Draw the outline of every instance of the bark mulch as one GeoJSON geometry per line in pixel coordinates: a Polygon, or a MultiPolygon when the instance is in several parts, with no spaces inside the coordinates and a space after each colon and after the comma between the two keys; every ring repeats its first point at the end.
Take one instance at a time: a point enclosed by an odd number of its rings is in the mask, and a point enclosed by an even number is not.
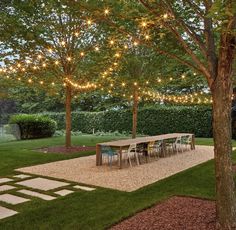
{"type": "Polygon", "coordinates": [[[50,147],[38,149],[40,152],[47,153],[57,153],[68,154],[81,152],[86,151],[95,151],[96,149],[95,147],[87,146],[74,146],[67,148],[64,146],[54,146],[50,147]]]}
{"type": "Polygon", "coordinates": [[[188,197],[172,197],[166,201],[158,204],[153,207],[140,212],[133,216],[119,223],[111,228],[113,230],[171,230],[215,230],[216,220],[216,209],[215,202],[213,201],[206,200],[188,197]]]}

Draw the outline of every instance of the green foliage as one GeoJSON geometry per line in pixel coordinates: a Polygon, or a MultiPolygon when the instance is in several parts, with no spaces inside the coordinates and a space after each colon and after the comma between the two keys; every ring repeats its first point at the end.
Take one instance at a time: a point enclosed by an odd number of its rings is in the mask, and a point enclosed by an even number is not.
{"type": "MultiPolygon", "coordinates": [[[[181,132],[188,132],[195,133],[196,136],[203,137],[208,137],[212,136],[212,127],[211,123],[212,115],[210,107],[198,106],[194,107],[180,106],[160,106],[156,107],[149,107],[140,109],[138,115],[138,133],[148,135],[154,135],[166,133],[181,132]]],[[[131,132],[132,122],[132,112],[129,110],[121,110],[117,111],[95,112],[72,112],[72,128],[74,131],[78,130],[84,133],[103,132],[113,132],[117,131],[121,133],[124,132],[131,132]]],[[[49,113],[48,116],[57,121],[59,129],[65,129],[65,113],[49,113]]]]}
{"type": "MultiPolygon", "coordinates": [[[[20,133],[20,139],[33,139],[38,138],[51,137],[54,133],[57,127],[57,122],[48,117],[40,115],[34,115],[18,114],[20,115],[15,115],[11,116],[9,123],[14,125],[14,124],[18,125],[20,133]]],[[[13,135],[18,136],[18,134],[15,129],[13,130],[12,128],[13,134],[13,135]]]]}

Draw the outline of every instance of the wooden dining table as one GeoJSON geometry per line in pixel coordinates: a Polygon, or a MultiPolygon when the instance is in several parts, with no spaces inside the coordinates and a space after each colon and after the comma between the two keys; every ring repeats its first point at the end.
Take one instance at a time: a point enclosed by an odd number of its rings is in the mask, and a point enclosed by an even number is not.
{"type": "Polygon", "coordinates": [[[147,144],[151,142],[159,141],[163,141],[163,151],[166,151],[165,146],[166,141],[170,140],[171,139],[175,139],[179,137],[186,137],[191,136],[191,149],[195,149],[195,135],[191,133],[172,133],[170,134],[165,134],[153,136],[148,136],[131,139],[126,139],[113,141],[101,143],[97,143],[96,146],[96,165],[98,166],[102,165],[102,157],[101,146],[109,146],[109,147],[117,149],[119,151],[119,155],[120,159],[119,160],[120,164],[120,168],[122,168],[122,150],[127,149],[130,145],[131,144],[147,144]]]}

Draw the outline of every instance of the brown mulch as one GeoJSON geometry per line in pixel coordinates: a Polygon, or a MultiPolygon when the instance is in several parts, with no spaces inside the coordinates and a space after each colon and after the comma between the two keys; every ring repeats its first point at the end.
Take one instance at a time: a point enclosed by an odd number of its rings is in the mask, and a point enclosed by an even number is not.
{"type": "Polygon", "coordinates": [[[96,149],[95,147],[87,146],[74,146],[67,148],[64,146],[54,146],[50,147],[38,149],[38,151],[45,153],[60,153],[65,154],[76,153],[84,151],[95,151],[96,149]]]}
{"type": "Polygon", "coordinates": [[[111,228],[113,230],[164,230],[215,230],[216,218],[216,209],[215,202],[207,200],[199,199],[188,197],[172,197],[166,201],[146,210],[140,212],[116,225],[111,228]]]}

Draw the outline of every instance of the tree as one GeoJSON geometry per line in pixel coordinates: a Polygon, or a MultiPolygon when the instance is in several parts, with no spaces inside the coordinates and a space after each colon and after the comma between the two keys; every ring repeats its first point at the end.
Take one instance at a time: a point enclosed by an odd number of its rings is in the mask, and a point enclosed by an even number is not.
{"type": "Polygon", "coordinates": [[[71,103],[73,94],[76,88],[76,94],[80,91],[94,89],[95,86],[92,82],[96,76],[95,72],[91,73],[90,68],[96,64],[96,60],[103,55],[98,53],[99,49],[103,44],[105,36],[99,26],[92,21],[89,14],[72,2],[66,1],[19,1],[15,0],[10,5],[6,4],[5,9],[1,14],[3,20],[1,30],[4,35],[1,39],[2,50],[6,52],[1,56],[5,55],[4,62],[8,67],[8,74],[14,75],[16,80],[22,81],[41,88],[52,86],[59,91],[65,89],[66,125],[66,147],[71,147],[71,103]]]}
{"type": "MultiPolygon", "coordinates": [[[[233,64],[235,56],[236,34],[235,36],[236,22],[236,1],[232,0],[203,0],[197,1],[183,0],[179,1],[171,0],[164,0],[152,1],[146,0],[124,1],[115,2],[108,0],[103,3],[110,6],[111,10],[110,19],[102,19],[120,34],[126,35],[137,41],[155,49],[158,54],[164,55],[168,58],[174,59],[180,63],[187,66],[206,78],[212,96],[213,102],[213,125],[214,133],[216,188],[217,220],[217,229],[236,229],[236,204],[235,185],[233,180],[232,165],[231,126],[231,107],[233,64]],[[135,33],[133,27],[139,28],[139,34],[135,33]],[[147,35],[152,39],[145,40],[147,35]]],[[[96,17],[101,18],[98,12],[96,17]]]]}
{"type": "MultiPolygon", "coordinates": [[[[132,8],[131,12],[136,12],[135,21],[132,17],[133,22],[144,22],[145,26],[144,30],[140,32],[144,38],[146,32],[153,33],[152,47],[155,47],[157,52],[170,58],[172,58],[193,69],[205,77],[212,94],[213,102],[213,119],[215,158],[216,188],[217,220],[217,229],[236,229],[236,208],[235,185],[233,180],[232,165],[231,126],[231,100],[232,90],[233,62],[235,55],[235,51],[236,39],[235,35],[236,23],[236,2],[232,0],[224,1],[215,1],[211,0],[197,1],[182,0],[180,1],[166,0],[154,1],[138,0],[122,2],[128,14],[122,16],[122,20],[131,20],[128,8],[132,8]],[[169,37],[175,38],[176,46],[172,51],[169,44],[169,37]],[[168,49],[158,45],[158,40],[157,35],[162,38],[168,49]],[[175,52],[177,48],[179,50],[179,54],[175,52]],[[138,21],[137,15],[140,16],[138,21]]],[[[131,33],[128,27],[124,28],[118,29],[131,33]]],[[[119,16],[115,18],[119,21],[119,16]]],[[[116,23],[114,18],[113,24],[116,23]]]]}
{"type": "MultiPolygon", "coordinates": [[[[127,100],[132,102],[132,113],[133,117],[132,122],[132,138],[136,138],[137,130],[138,105],[142,98],[148,90],[153,90],[155,85],[158,80],[158,74],[160,74],[159,68],[160,64],[154,55],[153,51],[145,49],[145,47],[135,46],[128,43],[126,51],[121,54],[119,53],[115,54],[120,57],[119,64],[120,66],[113,76],[106,79],[106,83],[112,85],[111,90],[113,95],[117,97],[124,98],[127,100]]],[[[105,86],[108,88],[110,86],[105,86]]]]}

